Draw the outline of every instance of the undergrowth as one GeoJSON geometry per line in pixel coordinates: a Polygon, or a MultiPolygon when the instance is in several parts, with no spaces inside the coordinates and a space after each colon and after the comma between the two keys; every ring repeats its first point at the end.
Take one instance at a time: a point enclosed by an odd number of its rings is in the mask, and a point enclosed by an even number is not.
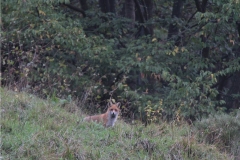
{"type": "MultiPolygon", "coordinates": [[[[126,160],[145,159],[177,159],[207,159],[216,160],[237,159],[236,155],[238,155],[234,142],[228,142],[229,146],[233,145],[234,151],[230,149],[226,150],[219,146],[219,143],[208,139],[209,135],[199,136],[200,131],[208,131],[212,134],[198,123],[198,127],[190,126],[184,123],[178,124],[174,122],[170,123],[163,122],[160,124],[152,124],[145,126],[140,123],[128,124],[121,120],[117,122],[115,127],[105,129],[101,124],[83,122],[83,114],[78,106],[74,102],[58,101],[50,99],[46,100],[40,99],[32,95],[25,93],[14,92],[1,88],[1,152],[3,159],[43,159],[52,160],[65,159],[69,160],[74,159],[88,159],[95,160],[122,159],[126,160]]],[[[236,136],[234,129],[229,131],[229,138],[236,136]]]]}

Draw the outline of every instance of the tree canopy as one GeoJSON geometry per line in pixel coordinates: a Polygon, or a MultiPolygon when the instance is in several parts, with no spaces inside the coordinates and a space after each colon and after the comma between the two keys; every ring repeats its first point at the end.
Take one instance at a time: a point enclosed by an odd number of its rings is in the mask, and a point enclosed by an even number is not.
{"type": "Polygon", "coordinates": [[[82,105],[91,110],[99,108],[96,104],[105,105],[108,98],[112,98],[121,102],[123,116],[128,117],[140,118],[146,122],[158,121],[159,118],[183,118],[195,120],[216,112],[228,112],[240,107],[240,42],[240,0],[197,0],[193,1],[187,0],[101,0],[97,1],[89,0],[33,0],[29,1],[21,0],[16,1],[10,0],[3,0],[2,5],[1,22],[1,64],[2,84],[20,90],[25,90],[45,96],[54,96],[65,98],[78,97],[82,105]]]}

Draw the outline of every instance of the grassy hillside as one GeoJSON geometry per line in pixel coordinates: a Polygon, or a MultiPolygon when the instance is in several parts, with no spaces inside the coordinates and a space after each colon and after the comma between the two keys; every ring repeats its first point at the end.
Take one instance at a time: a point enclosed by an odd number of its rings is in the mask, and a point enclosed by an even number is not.
{"type": "MultiPolygon", "coordinates": [[[[207,159],[216,160],[237,159],[239,149],[237,144],[231,146],[232,150],[221,148],[221,142],[206,143],[209,137],[205,136],[199,136],[199,130],[209,131],[201,125],[200,121],[198,127],[191,127],[185,124],[167,123],[164,122],[158,125],[153,124],[146,127],[141,124],[130,125],[122,121],[118,121],[115,127],[106,129],[101,125],[94,123],[87,123],[82,121],[83,117],[80,108],[76,106],[73,102],[67,102],[60,100],[43,100],[29,94],[10,91],[5,89],[1,89],[1,141],[2,156],[6,159],[43,159],[48,160],[69,159],[99,159],[103,160],[114,159],[125,160],[146,159],[207,159]]],[[[229,135],[228,139],[235,136],[229,135]]],[[[238,130],[240,128],[235,128],[234,131],[238,130]]],[[[205,122],[201,124],[207,124],[207,122],[205,122]]]]}

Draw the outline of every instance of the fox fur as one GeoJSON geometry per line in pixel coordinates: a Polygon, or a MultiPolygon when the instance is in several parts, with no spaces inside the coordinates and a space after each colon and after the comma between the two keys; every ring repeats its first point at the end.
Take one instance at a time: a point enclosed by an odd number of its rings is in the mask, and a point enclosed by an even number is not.
{"type": "Polygon", "coordinates": [[[91,122],[89,121],[94,121],[100,123],[101,123],[106,127],[112,127],[114,126],[116,122],[120,111],[119,106],[120,108],[120,104],[119,102],[115,104],[114,105],[111,101],[109,104],[108,102],[108,108],[107,112],[102,114],[98,115],[89,116],[84,118],[84,121],[91,122]]]}

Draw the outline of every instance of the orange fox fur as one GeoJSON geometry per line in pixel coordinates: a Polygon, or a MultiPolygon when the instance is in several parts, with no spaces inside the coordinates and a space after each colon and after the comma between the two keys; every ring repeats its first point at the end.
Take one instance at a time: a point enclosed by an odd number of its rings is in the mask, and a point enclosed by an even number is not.
{"type": "Polygon", "coordinates": [[[120,103],[112,104],[111,101],[109,105],[108,103],[108,107],[109,107],[106,113],[98,115],[90,116],[84,118],[84,121],[90,122],[88,121],[94,121],[100,123],[101,123],[106,127],[113,127],[115,123],[116,122],[120,111],[119,106],[120,108],[120,103]]]}

